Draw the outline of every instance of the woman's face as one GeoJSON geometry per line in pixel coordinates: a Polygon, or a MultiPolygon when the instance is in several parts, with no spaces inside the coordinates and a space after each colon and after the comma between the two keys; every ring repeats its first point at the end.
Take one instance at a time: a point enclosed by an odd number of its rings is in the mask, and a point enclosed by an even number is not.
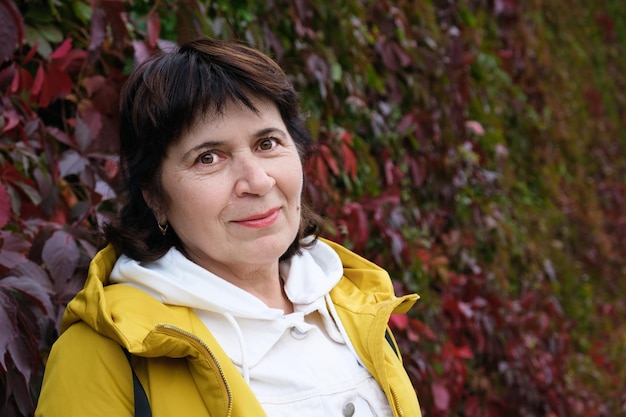
{"type": "Polygon", "coordinates": [[[241,270],[258,269],[277,264],[278,258],[286,251],[297,235],[300,221],[300,205],[303,182],[303,171],[296,145],[289,134],[277,108],[273,103],[257,99],[252,101],[260,113],[255,113],[243,105],[232,103],[226,106],[223,115],[210,115],[197,123],[193,129],[182,136],[181,140],[169,148],[162,165],[162,186],[169,200],[163,211],[156,214],[161,222],[167,221],[176,232],[188,257],[199,265],[224,278],[241,270]]]}

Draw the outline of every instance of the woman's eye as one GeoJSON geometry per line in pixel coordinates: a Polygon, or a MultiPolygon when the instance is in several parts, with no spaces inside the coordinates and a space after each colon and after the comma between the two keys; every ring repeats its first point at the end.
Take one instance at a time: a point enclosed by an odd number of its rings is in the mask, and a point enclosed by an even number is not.
{"type": "Polygon", "coordinates": [[[213,152],[205,152],[198,157],[198,162],[205,165],[210,165],[216,162],[218,159],[217,155],[213,152]]]}
{"type": "Polygon", "coordinates": [[[273,149],[276,145],[277,144],[277,140],[273,138],[265,138],[260,141],[258,146],[261,151],[265,151],[273,149]]]}

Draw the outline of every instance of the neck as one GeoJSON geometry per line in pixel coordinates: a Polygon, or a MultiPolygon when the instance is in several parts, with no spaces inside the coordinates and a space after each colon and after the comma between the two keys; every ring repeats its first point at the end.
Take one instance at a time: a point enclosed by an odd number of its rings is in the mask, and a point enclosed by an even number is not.
{"type": "Polygon", "coordinates": [[[243,290],[248,292],[265,303],[268,307],[282,310],[286,314],[293,313],[293,305],[285,292],[283,280],[279,277],[270,281],[247,281],[243,284],[253,284],[251,285],[237,285],[243,290]]]}
{"type": "Polygon", "coordinates": [[[287,296],[284,290],[284,284],[282,278],[277,274],[267,279],[262,279],[244,280],[237,283],[231,282],[235,285],[255,296],[267,305],[268,307],[282,310],[286,314],[293,313],[293,305],[287,296]]]}
{"type": "Polygon", "coordinates": [[[279,273],[279,265],[277,260],[277,262],[261,267],[248,268],[242,267],[235,270],[231,268],[220,270],[214,266],[211,268],[205,268],[221,278],[253,295],[271,308],[283,310],[285,314],[293,313],[293,305],[287,296],[284,290],[284,283],[279,273]]]}

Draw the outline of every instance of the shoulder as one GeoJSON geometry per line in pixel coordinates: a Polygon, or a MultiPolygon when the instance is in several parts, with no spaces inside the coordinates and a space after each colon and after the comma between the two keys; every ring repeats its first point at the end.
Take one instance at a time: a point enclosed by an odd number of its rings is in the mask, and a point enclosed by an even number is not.
{"type": "Polygon", "coordinates": [[[47,362],[36,416],[50,416],[61,415],[68,416],[97,415],[101,413],[109,415],[131,416],[133,407],[131,370],[123,351],[116,342],[96,332],[84,323],[80,322],[69,327],[54,344],[47,362]]]}
{"type": "MultiPolygon", "coordinates": [[[[126,366],[128,363],[125,355],[119,343],[99,333],[84,322],[77,322],[68,328],[53,345],[46,368],[46,372],[60,366],[63,372],[82,373],[86,364],[89,364],[90,373],[98,371],[100,366],[113,369],[126,366]]],[[[91,380],[94,375],[87,377],[91,380]]]]}

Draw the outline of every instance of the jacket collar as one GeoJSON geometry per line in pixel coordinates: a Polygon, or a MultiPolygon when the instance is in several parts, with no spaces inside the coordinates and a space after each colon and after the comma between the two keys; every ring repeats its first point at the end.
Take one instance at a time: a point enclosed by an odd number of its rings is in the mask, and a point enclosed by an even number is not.
{"type": "MultiPolygon", "coordinates": [[[[186,356],[191,354],[179,346],[182,351],[162,351],[160,347],[143,344],[147,337],[167,317],[167,324],[192,333],[197,332],[204,327],[198,317],[188,308],[166,305],[140,290],[123,285],[109,285],[108,279],[121,252],[111,245],[98,252],[91,262],[85,286],[68,305],[62,320],[61,331],[65,331],[73,323],[83,321],[96,331],[116,341],[133,353],[145,356],[160,356],[164,353],[176,357],[186,356]]],[[[405,313],[419,297],[414,295],[400,299],[395,297],[392,284],[386,272],[378,266],[335,243],[324,239],[319,239],[327,244],[339,255],[344,271],[344,278],[331,291],[333,302],[342,309],[363,314],[377,314],[383,306],[390,306],[390,313],[405,313]]],[[[210,334],[205,328],[204,333],[210,334]]]]}

